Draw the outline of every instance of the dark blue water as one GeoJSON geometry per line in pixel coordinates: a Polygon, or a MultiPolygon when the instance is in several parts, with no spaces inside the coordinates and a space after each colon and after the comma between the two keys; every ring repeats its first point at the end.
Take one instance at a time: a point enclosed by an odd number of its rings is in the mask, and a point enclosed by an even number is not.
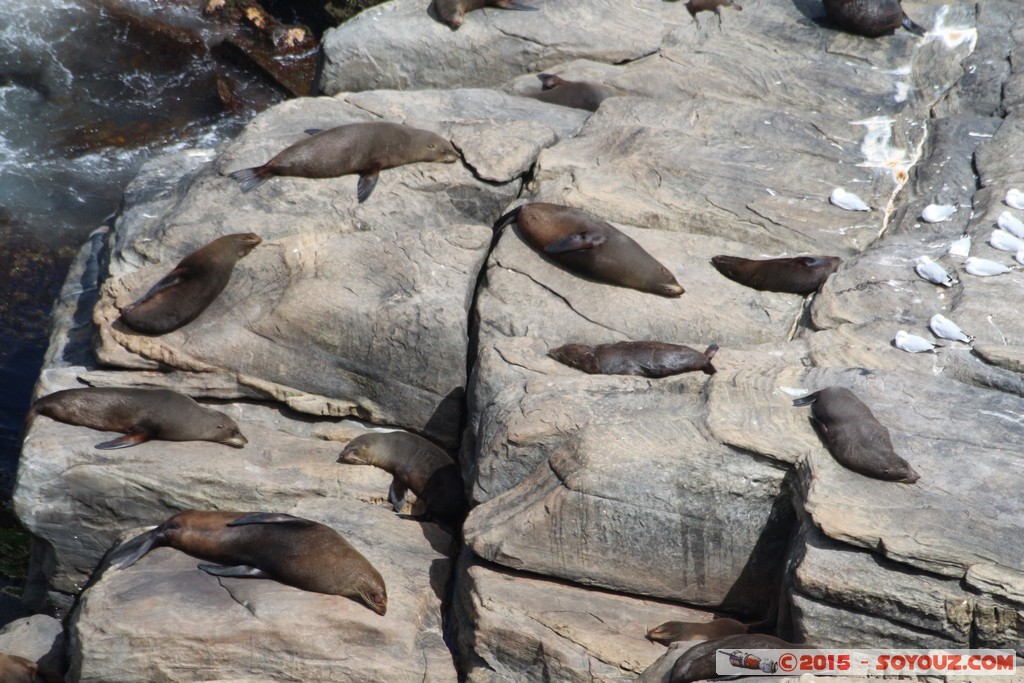
{"type": "Polygon", "coordinates": [[[213,146],[234,135],[253,114],[283,97],[257,75],[218,58],[217,49],[223,29],[197,16],[201,3],[190,0],[0,0],[0,397],[0,508],[9,499],[24,417],[46,345],[49,311],[73,255],[86,236],[118,207],[125,186],[146,159],[162,151],[213,146]],[[229,112],[218,96],[218,83],[238,96],[229,112]]]}

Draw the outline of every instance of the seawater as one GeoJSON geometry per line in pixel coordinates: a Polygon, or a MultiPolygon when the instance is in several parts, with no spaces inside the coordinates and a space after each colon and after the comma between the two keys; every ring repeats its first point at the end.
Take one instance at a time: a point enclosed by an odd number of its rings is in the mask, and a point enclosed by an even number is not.
{"type": "Polygon", "coordinates": [[[1,0],[0,5],[0,264],[0,480],[0,503],[9,499],[25,414],[46,346],[49,311],[74,253],[87,235],[117,209],[124,189],[145,159],[164,151],[215,146],[235,134],[254,113],[282,97],[256,75],[217,58],[216,48],[222,29],[198,16],[197,3],[187,0],[1,0]],[[241,108],[227,113],[217,94],[218,79],[238,93],[241,108]]]}

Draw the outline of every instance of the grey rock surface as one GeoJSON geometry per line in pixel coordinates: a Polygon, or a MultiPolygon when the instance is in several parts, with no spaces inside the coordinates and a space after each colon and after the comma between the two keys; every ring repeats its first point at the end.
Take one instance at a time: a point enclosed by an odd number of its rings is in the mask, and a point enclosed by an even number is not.
{"type": "Polygon", "coordinates": [[[63,668],[66,646],[63,627],[60,621],[47,615],[38,614],[11,621],[0,630],[0,653],[18,656],[28,659],[54,671],[59,671],[63,668]]]}

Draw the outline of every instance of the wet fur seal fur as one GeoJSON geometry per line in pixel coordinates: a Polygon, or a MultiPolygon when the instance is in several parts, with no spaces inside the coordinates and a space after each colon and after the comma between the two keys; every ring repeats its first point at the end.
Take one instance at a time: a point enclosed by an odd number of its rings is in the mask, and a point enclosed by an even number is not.
{"type": "Polygon", "coordinates": [[[894,452],[888,430],[875,418],[870,409],[847,388],[832,386],[793,401],[794,406],[812,405],[811,420],[815,430],[837,462],[849,469],[871,478],[909,484],[917,481],[920,477],[909,464],[894,452]]]}
{"type": "Polygon", "coordinates": [[[699,643],[688,649],[678,658],[672,668],[668,683],[689,683],[716,677],[716,651],[720,649],[735,650],[792,648],[794,645],[773,636],[762,634],[737,634],[714,639],[699,643]]]}
{"type": "Polygon", "coordinates": [[[154,548],[168,546],[217,565],[201,564],[198,568],[214,576],[269,578],[304,590],[348,597],[362,603],[380,615],[386,614],[387,596],[383,578],[367,559],[331,527],[292,515],[266,512],[245,513],[241,512],[187,510],[172,516],[162,524],[126,542],[111,554],[110,562],[125,570],[154,548]]]}
{"type": "Polygon", "coordinates": [[[549,350],[548,355],[559,362],[587,373],[597,374],[633,375],[654,378],[660,378],[682,373],[699,370],[710,376],[717,371],[710,362],[720,347],[713,343],[702,353],[687,346],[653,341],[625,341],[595,346],[580,344],[569,344],[549,350]]]}
{"type": "Polygon", "coordinates": [[[105,450],[129,447],[151,440],[185,441],[198,440],[215,442],[241,448],[247,443],[235,421],[224,413],[204,407],[185,395],[165,389],[115,388],[82,388],[58,391],[38,399],[29,412],[29,419],[39,414],[61,422],[103,431],[122,432],[124,436],[98,444],[96,448],[105,450]]]}
{"type": "Polygon", "coordinates": [[[722,6],[737,10],[741,10],[744,8],[733,0],[689,0],[685,5],[690,14],[695,18],[697,13],[704,11],[714,11],[716,15],[721,16],[720,10],[722,6]]]}
{"type": "Polygon", "coordinates": [[[500,218],[495,226],[496,233],[509,224],[515,222],[523,239],[535,250],[572,273],[600,282],[625,287],[669,297],[680,297],[685,291],[670,271],[632,239],[606,222],[579,209],[545,203],[532,203],[517,207],[500,218]]]}
{"type": "Polygon", "coordinates": [[[263,240],[253,233],[238,233],[218,238],[183,258],[174,269],[160,280],[141,298],[123,309],[119,318],[125,325],[138,332],[157,335],[166,333],[182,327],[197,318],[227,286],[236,263],[245,256],[263,240]]]}
{"type": "Polygon", "coordinates": [[[0,680],[4,683],[64,683],[64,678],[28,659],[15,655],[0,653],[0,680]]]}
{"type": "Polygon", "coordinates": [[[724,276],[740,284],[757,290],[801,294],[805,295],[817,291],[830,275],[836,271],[841,262],[841,258],[830,256],[805,256],[756,260],[734,256],[718,255],[711,258],[713,266],[724,276]]]}
{"type": "Polygon", "coordinates": [[[385,432],[360,435],[348,443],[338,459],[341,463],[376,466],[392,474],[393,480],[388,495],[395,511],[402,510],[407,491],[411,489],[418,499],[424,502],[427,515],[454,526],[460,526],[467,509],[463,480],[457,464],[441,449],[423,437],[405,432],[385,432]]]}
{"type": "Polygon", "coordinates": [[[730,618],[718,618],[708,622],[695,622],[673,621],[665,622],[649,630],[645,637],[649,640],[667,645],[675,641],[708,640],[731,635],[746,634],[749,630],[749,625],[730,618]]]}
{"type": "Polygon", "coordinates": [[[440,20],[454,30],[460,28],[465,19],[465,14],[480,9],[489,7],[506,10],[533,11],[537,9],[521,3],[516,0],[433,0],[434,10],[440,20]]]}
{"type": "Polygon", "coordinates": [[[568,81],[556,75],[542,73],[538,75],[542,85],[542,91],[529,97],[543,102],[595,112],[600,105],[602,101],[613,94],[609,89],[597,83],[586,81],[568,81]]]}
{"type": "Polygon", "coordinates": [[[899,0],[823,0],[824,7],[829,20],[839,28],[847,32],[872,38],[893,33],[897,29],[902,27],[919,36],[927,34],[924,28],[912,21],[903,10],[899,0]]]}
{"type": "Polygon", "coordinates": [[[273,176],[278,175],[311,178],[332,178],[354,173],[360,175],[357,190],[357,198],[360,203],[366,201],[374,190],[381,170],[419,162],[454,162],[461,157],[450,142],[436,133],[391,122],[379,121],[347,124],[325,130],[309,129],[310,136],[287,147],[262,166],[239,170],[228,175],[239,182],[243,193],[251,191],[273,176]]]}

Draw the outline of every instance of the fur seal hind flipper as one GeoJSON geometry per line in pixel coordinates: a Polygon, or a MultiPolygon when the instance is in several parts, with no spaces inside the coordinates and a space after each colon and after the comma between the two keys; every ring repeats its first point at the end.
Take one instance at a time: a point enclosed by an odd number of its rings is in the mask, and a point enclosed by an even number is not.
{"type": "Polygon", "coordinates": [[[914,34],[922,37],[926,35],[927,31],[921,26],[912,20],[904,12],[902,19],[902,27],[914,34]]]}
{"type": "Polygon", "coordinates": [[[273,175],[270,169],[265,166],[243,169],[230,173],[229,176],[240,183],[240,188],[243,193],[247,193],[261,185],[273,175]]]}
{"type": "Polygon", "coordinates": [[[795,399],[791,402],[794,407],[800,407],[809,405],[814,403],[817,399],[819,395],[819,392],[814,392],[806,396],[795,399]]]}
{"type": "Polygon", "coordinates": [[[144,432],[131,432],[114,439],[94,445],[96,449],[103,450],[111,450],[132,447],[150,440],[151,434],[144,432]]]}
{"type": "Polygon", "coordinates": [[[309,128],[304,130],[304,133],[311,136],[322,132],[326,129],[314,128],[309,128]]]}
{"type": "Polygon", "coordinates": [[[258,513],[250,513],[239,517],[227,523],[227,526],[238,526],[252,524],[267,524],[276,523],[306,525],[311,525],[315,523],[306,519],[283,513],[256,512],[258,513]]]}
{"type": "Polygon", "coordinates": [[[274,579],[272,575],[261,569],[246,565],[228,566],[213,564],[200,564],[197,568],[211,575],[225,577],[274,579]]]}
{"type": "Polygon", "coordinates": [[[399,512],[404,506],[406,500],[408,489],[405,483],[401,482],[396,476],[392,481],[388,494],[388,498],[392,505],[395,512],[399,512]]]}
{"type": "Polygon", "coordinates": [[[154,547],[159,547],[167,544],[162,528],[157,526],[127,541],[118,548],[114,550],[110,557],[110,566],[117,565],[119,569],[125,569],[131,566],[147,553],[154,547]]]}
{"type": "Polygon", "coordinates": [[[574,234],[555,240],[543,248],[543,252],[554,254],[561,254],[597,248],[608,240],[605,236],[593,233],[584,232],[574,234]]]}
{"type": "Polygon", "coordinates": [[[357,199],[358,203],[364,203],[370,196],[375,188],[379,178],[379,169],[374,169],[360,175],[357,187],[357,199]]]}
{"type": "Polygon", "coordinates": [[[493,226],[493,230],[496,234],[500,232],[511,223],[515,223],[517,220],[523,205],[520,205],[500,217],[493,226]]]}

